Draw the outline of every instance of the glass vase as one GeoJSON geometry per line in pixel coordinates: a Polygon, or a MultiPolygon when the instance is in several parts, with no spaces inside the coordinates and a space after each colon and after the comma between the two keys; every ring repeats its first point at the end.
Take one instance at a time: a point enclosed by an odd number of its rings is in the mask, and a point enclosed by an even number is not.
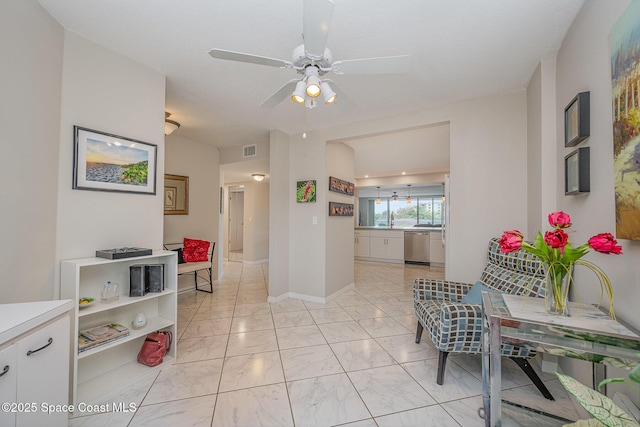
{"type": "Polygon", "coordinates": [[[568,304],[569,288],[570,279],[573,265],[571,263],[569,266],[561,265],[556,265],[548,267],[545,284],[546,288],[545,308],[548,314],[564,316],[570,316],[568,304]]]}

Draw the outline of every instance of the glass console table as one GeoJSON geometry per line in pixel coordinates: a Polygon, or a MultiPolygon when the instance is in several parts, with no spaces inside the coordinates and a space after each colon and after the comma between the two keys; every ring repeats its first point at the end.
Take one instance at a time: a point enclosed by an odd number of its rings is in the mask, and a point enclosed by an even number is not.
{"type": "MultiPolygon", "coordinates": [[[[490,349],[500,348],[501,342],[525,346],[540,352],[545,352],[594,362],[594,367],[598,366],[627,364],[634,367],[640,360],[640,336],[630,328],[610,318],[607,313],[592,305],[569,302],[570,318],[545,314],[544,299],[495,293],[482,292],[483,316],[486,320],[483,342],[482,357],[483,399],[485,426],[490,427],[506,425],[502,417],[501,404],[501,353],[490,349]]],[[[604,377],[602,369],[594,369],[594,384],[604,377]]]]}

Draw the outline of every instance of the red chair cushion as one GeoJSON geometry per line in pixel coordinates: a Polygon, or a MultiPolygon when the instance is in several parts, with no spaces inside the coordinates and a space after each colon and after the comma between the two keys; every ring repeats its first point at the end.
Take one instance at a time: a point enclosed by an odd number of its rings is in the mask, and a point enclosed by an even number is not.
{"type": "Polygon", "coordinates": [[[184,246],[183,253],[183,257],[186,262],[195,262],[208,261],[208,250],[211,242],[200,240],[194,239],[184,238],[183,245],[184,246]]]}

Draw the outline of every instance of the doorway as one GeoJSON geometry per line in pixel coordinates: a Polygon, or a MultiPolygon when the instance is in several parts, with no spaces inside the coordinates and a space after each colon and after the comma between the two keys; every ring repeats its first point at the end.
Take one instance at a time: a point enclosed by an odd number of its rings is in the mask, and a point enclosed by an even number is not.
{"type": "Polygon", "coordinates": [[[229,261],[239,262],[243,262],[243,249],[244,227],[244,188],[240,186],[229,188],[229,239],[228,244],[229,250],[228,257],[229,261]]]}

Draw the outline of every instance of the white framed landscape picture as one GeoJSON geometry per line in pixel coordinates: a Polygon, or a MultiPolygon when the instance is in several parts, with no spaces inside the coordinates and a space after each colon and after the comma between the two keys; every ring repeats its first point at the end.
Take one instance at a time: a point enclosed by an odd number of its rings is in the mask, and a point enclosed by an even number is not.
{"type": "Polygon", "coordinates": [[[152,144],[77,126],[74,126],[74,163],[73,188],[77,189],[101,191],[111,191],[148,194],[156,194],[156,176],[157,146],[152,144]]]}

